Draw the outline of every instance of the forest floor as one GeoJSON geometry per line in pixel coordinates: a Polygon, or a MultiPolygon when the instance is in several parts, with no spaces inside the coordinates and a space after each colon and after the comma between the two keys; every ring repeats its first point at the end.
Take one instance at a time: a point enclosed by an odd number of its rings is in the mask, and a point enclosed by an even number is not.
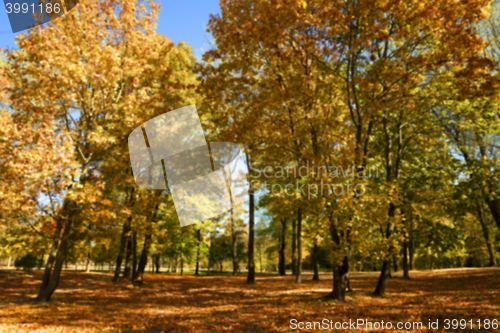
{"type": "Polygon", "coordinates": [[[343,304],[327,299],[332,287],[332,278],[330,274],[320,276],[321,281],[311,281],[312,275],[303,275],[303,284],[295,285],[293,276],[257,276],[257,284],[245,285],[246,277],[204,276],[157,274],[145,274],[145,285],[133,288],[128,281],[110,283],[111,273],[63,272],[59,286],[49,303],[33,303],[40,282],[41,272],[0,271],[0,332],[281,332],[300,331],[291,320],[295,319],[307,328],[307,322],[320,322],[325,318],[334,327],[346,322],[343,329],[325,329],[321,331],[350,332],[390,331],[395,332],[500,332],[500,328],[485,329],[486,319],[500,321],[500,269],[486,268],[482,269],[458,269],[411,272],[412,280],[404,280],[399,272],[389,281],[386,297],[375,297],[371,295],[377,281],[378,273],[351,273],[351,282],[354,292],[348,294],[348,302],[343,304]],[[394,329],[365,330],[365,326],[359,326],[359,330],[345,327],[359,319],[386,325],[390,321],[394,329]],[[468,326],[464,329],[453,329],[453,321],[449,323],[451,329],[445,330],[446,319],[465,319],[468,326]],[[405,323],[421,322],[424,329],[395,330],[398,322],[405,323]],[[428,329],[429,321],[439,324],[438,329],[428,329]],[[480,319],[481,329],[477,326],[480,319]]]}

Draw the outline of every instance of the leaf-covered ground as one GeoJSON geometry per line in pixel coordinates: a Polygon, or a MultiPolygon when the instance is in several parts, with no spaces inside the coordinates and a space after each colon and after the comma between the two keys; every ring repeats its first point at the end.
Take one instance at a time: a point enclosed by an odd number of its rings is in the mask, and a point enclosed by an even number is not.
{"type": "MultiPolygon", "coordinates": [[[[390,321],[394,324],[398,322],[420,321],[426,326],[430,318],[433,322],[439,320],[440,329],[436,330],[403,330],[407,332],[444,331],[444,319],[474,319],[496,319],[500,321],[500,269],[465,269],[413,272],[411,281],[404,280],[398,272],[389,282],[387,296],[383,298],[370,296],[377,281],[377,273],[352,273],[351,282],[354,292],[348,294],[348,304],[340,304],[324,297],[331,291],[332,280],[330,275],[321,275],[321,281],[311,281],[311,275],[304,275],[304,284],[295,285],[293,277],[259,276],[255,285],[245,285],[245,276],[238,277],[216,276],[212,277],[187,275],[147,274],[143,287],[132,287],[126,280],[115,284],[110,282],[111,275],[106,273],[84,273],[64,272],[60,285],[49,304],[39,304],[29,301],[35,296],[40,280],[41,272],[0,271],[0,332],[130,332],[291,332],[290,319],[296,319],[300,322],[330,320],[336,322],[363,319],[373,322],[390,321]]],[[[475,324],[472,329],[451,329],[446,332],[500,332],[500,329],[480,329],[475,324]]],[[[358,331],[353,329],[334,330],[340,332],[358,331]]]]}

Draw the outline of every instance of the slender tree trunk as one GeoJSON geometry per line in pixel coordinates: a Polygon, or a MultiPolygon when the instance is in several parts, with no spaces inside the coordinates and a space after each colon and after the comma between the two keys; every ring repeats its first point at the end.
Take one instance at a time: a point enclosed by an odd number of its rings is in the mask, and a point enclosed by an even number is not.
{"type": "Polygon", "coordinates": [[[285,258],[286,238],[286,226],[287,222],[286,218],[282,218],[281,221],[281,234],[280,239],[279,260],[279,274],[282,276],[286,275],[286,265],[285,258]]]}
{"type": "Polygon", "coordinates": [[[132,238],[130,234],[127,236],[126,245],[125,264],[123,275],[124,278],[128,278],[130,276],[132,263],[132,238]]]}
{"type": "Polygon", "coordinates": [[[232,245],[232,253],[233,271],[232,275],[237,277],[238,273],[238,269],[237,250],[237,240],[235,227],[234,220],[234,213],[233,208],[230,213],[231,215],[231,225],[232,245]]]}
{"type": "Polygon", "coordinates": [[[397,272],[399,268],[398,265],[398,257],[397,255],[393,255],[393,268],[395,273],[397,272]]]}
{"type": "Polygon", "coordinates": [[[410,235],[409,233],[410,238],[408,242],[409,252],[409,262],[410,270],[414,271],[415,270],[415,266],[414,249],[414,243],[411,232],[410,235]]]}
{"type": "MultiPolygon", "coordinates": [[[[248,250],[248,267],[247,284],[255,284],[255,266],[254,253],[255,247],[254,242],[255,232],[254,209],[255,211],[254,195],[253,191],[249,189],[249,227],[248,250]]],[[[248,155],[247,158],[248,161],[248,155]]]]}
{"type": "Polygon", "coordinates": [[[212,252],[213,236],[214,236],[212,231],[210,234],[210,243],[208,259],[208,265],[207,276],[210,276],[210,272],[212,264],[212,252]]]}
{"type": "Polygon", "coordinates": [[[489,265],[493,267],[497,267],[497,263],[495,255],[495,251],[491,240],[490,237],[487,223],[483,208],[480,202],[477,202],[476,206],[477,206],[478,217],[483,233],[487,247],[489,255],[489,265]]]}
{"type": "MultiPolygon", "coordinates": [[[[390,273],[390,269],[391,259],[388,255],[384,260],[382,267],[381,273],[379,278],[377,286],[374,293],[376,295],[382,296],[384,295],[390,273]]],[[[389,209],[388,215],[389,219],[385,237],[388,241],[392,237],[394,230],[394,225],[393,220],[395,215],[396,207],[395,205],[391,203],[389,209]]]]}
{"type": "Polygon", "coordinates": [[[195,275],[198,276],[199,274],[200,255],[201,239],[201,229],[198,229],[197,232],[197,238],[198,244],[197,248],[196,261],[196,266],[195,275]]]}
{"type": "MultiPolygon", "coordinates": [[[[144,239],[144,243],[140,259],[138,265],[137,269],[134,274],[132,280],[133,284],[137,284],[141,285],[143,282],[143,277],[146,266],[148,262],[149,251],[151,246],[152,238],[152,227],[153,226],[149,225],[144,239]]],[[[149,222],[152,223],[156,221],[158,215],[159,209],[159,203],[155,203],[154,208],[149,219],[149,222]]],[[[155,194],[155,199],[161,196],[162,191],[157,191],[155,194]]]]}
{"type": "Polygon", "coordinates": [[[120,241],[120,245],[119,252],[117,257],[115,270],[114,275],[111,282],[115,282],[119,279],[120,273],[123,257],[124,252],[127,240],[127,234],[130,230],[130,222],[131,216],[129,216],[126,221],[123,225],[122,229],[122,233],[120,241]]]}
{"type": "Polygon", "coordinates": [[[403,272],[403,277],[406,279],[410,279],[409,270],[410,270],[408,257],[409,247],[409,233],[408,228],[409,222],[402,209],[401,211],[401,215],[403,216],[404,220],[404,228],[405,236],[403,242],[403,272]]]}
{"type": "Polygon", "coordinates": [[[10,255],[8,261],[7,269],[10,269],[11,266],[11,262],[12,258],[10,255]]]}
{"type": "Polygon", "coordinates": [[[137,275],[137,231],[133,229],[132,238],[132,275],[131,277],[132,281],[134,280],[137,275]]]}
{"type": "Polygon", "coordinates": [[[143,277],[147,263],[148,263],[148,256],[149,250],[151,246],[152,236],[150,232],[147,232],[146,236],[145,234],[144,242],[142,251],[136,272],[136,274],[133,279],[133,283],[135,284],[139,284],[139,285],[143,283],[143,277]]]}
{"type": "Polygon", "coordinates": [[[90,250],[87,253],[87,258],[85,272],[88,273],[90,272],[91,253],[90,250]]]}
{"type": "Polygon", "coordinates": [[[156,273],[158,274],[160,272],[161,266],[161,261],[160,261],[161,259],[160,254],[156,254],[155,259],[156,273]]]}
{"type": "Polygon", "coordinates": [[[184,259],[183,253],[183,249],[181,246],[180,257],[180,274],[182,277],[183,273],[183,269],[184,259]]]}
{"type": "Polygon", "coordinates": [[[302,263],[302,245],[301,243],[302,239],[301,235],[302,225],[302,219],[301,212],[300,208],[298,208],[297,215],[297,262],[296,279],[296,283],[301,283],[302,263]]]}
{"type": "Polygon", "coordinates": [[[406,279],[408,279],[410,278],[409,274],[409,270],[408,251],[408,243],[406,239],[403,243],[403,269],[404,273],[403,277],[406,279]]]}
{"type": "Polygon", "coordinates": [[[292,274],[295,275],[297,274],[297,260],[296,255],[297,235],[297,222],[295,218],[293,218],[292,221],[292,268],[292,274]]]}
{"type": "Polygon", "coordinates": [[[315,237],[313,249],[313,253],[312,254],[314,274],[312,280],[317,281],[319,281],[319,276],[318,257],[318,244],[317,237],[315,237]]]}

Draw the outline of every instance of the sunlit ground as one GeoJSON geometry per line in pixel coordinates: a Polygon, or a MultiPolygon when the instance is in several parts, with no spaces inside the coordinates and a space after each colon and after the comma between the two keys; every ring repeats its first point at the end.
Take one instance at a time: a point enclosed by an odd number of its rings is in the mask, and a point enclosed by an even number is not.
{"type": "MultiPolygon", "coordinates": [[[[386,297],[382,298],[370,296],[378,278],[378,273],[352,273],[351,282],[354,292],[348,294],[348,304],[340,304],[326,298],[332,287],[332,279],[330,274],[321,275],[321,281],[311,281],[311,274],[304,275],[304,284],[294,284],[294,277],[258,276],[256,285],[245,285],[246,277],[217,276],[213,277],[188,275],[146,274],[143,287],[132,287],[128,281],[122,281],[116,284],[110,283],[111,273],[87,273],[63,272],[61,282],[50,303],[41,304],[30,302],[36,296],[42,272],[0,271],[0,332],[128,332],[291,332],[290,320],[307,321],[320,321],[324,319],[339,321],[363,319],[374,322],[393,322],[420,321],[426,324],[430,320],[440,322],[440,329],[432,332],[443,332],[444,319],[471,319],[475,322],[479,319],[500,319],[500,269],[461,269],[412,272],[412,281],[404,280],[399,272],[389,282],[386,297]]],[[[449,332],[500,332],[500,330],[474,328],[445,330],[449,332]]],[[[343,329],[338,332],[349,332],[354,330],[343,329]]],[[[424,329],[404,332],[428,331],[424,329]]]]}

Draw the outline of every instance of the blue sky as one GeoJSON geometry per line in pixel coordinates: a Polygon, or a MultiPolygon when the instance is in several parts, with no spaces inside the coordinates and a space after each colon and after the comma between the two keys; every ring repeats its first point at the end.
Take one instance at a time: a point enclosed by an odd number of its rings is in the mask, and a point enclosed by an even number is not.
{"type": "MultiPolygon", "coordinates": [[[[189,43],[193,48],[194,53],[198,58],[204,51],[208,49],[210,37],[206,31],[206,27],[209,19],[209,14],[215,14],[220,12],[219,5],[219,0],[157,0],[162,6],[159,18],[159,22],[157,31],[171,39],[176,44],[181,41],[189,43]]],[[[14,39],[17,34],[10,33],[11,30],[3,1],[0,4],[0,48],[6,49],[15,47],[14,39]]]]}

